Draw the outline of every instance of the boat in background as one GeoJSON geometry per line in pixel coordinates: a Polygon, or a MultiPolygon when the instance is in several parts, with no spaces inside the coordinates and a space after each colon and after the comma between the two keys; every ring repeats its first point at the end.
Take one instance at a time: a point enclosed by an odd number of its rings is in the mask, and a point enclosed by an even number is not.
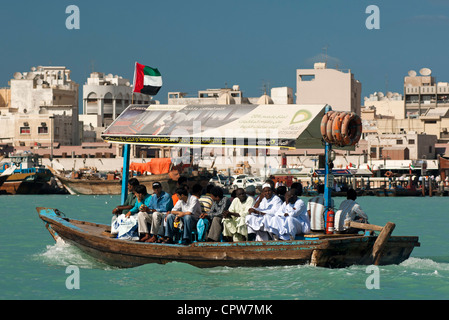
{"type": "MultiPolygon", "coordinates": [[[[95,168],[85,168],[75,172],[63,173],[51,168],[49,168],[57,178],[71,194],[90,195],[120,195],[122,190],[122,181],[121,172],[112,172],[101,174],[97,172],[95,168]]],[[[181,166],[172,166],[170,158],[155,158],[147,163],[131,163],[130,170],[130,176],[138,179],[139,183],[146,186],[147,192],[152,193],[152,184],[155,182],[160,182],[164,190],[172,194],[175,192],[178,178],[180,177],[180,172],[186,170],[181,166]]],[[[191,189],[195,183],[199,183],[205,188],[212,176],[210,173],[196,170],[187,170],[188,174],[184,174],[187,178],[187,184],[191,189]]]]}
{"type": "Polygon", "coordinates": [[[58,186],[57,182],[54,177],[51,171],[43,166],[39,156],[27,151],[25,152],[11,154],[0,163],[0,190],[0,194],[64,194],[68,193],[63,186],[58,186]]]}

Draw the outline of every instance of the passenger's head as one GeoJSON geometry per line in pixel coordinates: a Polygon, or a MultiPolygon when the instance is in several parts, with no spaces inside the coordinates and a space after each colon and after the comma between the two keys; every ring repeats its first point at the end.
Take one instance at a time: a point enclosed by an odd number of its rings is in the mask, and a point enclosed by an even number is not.
{"type": "Polygon", "coordinates": [[[222,188],[218,187],[219,186],[214,186],[211,190],[211,198],[216,202],[218,202],[223,198],[224,194],[222,188]]]}
{"type": "Polygon", "coordinates": [[[273,190],[274,188],[268,183],[264,183],[262,187],[262,192],[263,196],[267,199],[271,199],[274,193],[273,190]]]}
{"type": "Polygon", "coordinates": [[[319,184],[318,187],[318,192],[319,194],[323,194],[324,193],[324,189],[325,189],[323,184],[319,184]]]}
{"type": "Polygon", "coordinates": [[[244,189],[242,188],[237,188],[236,191],[236,196],[242,203],[246,201],[247,197],[247,195],[244,189]]]}
{"type": "Polygon", "coordinates": [[[130,192],[134,192],[135,188],[135,187],[139,185],[139,181],[135,178],[132,178],[128,180],[128,189],[130,192]]]}
{"type": "Polygon", "coordinates": [[[176,194],[177,194],[179,199],[184,201],[185,202],[187,201],[188,197],[189,194],[187,189],[183,187],[180,187],[176,189],[176,194]]]}
{"type": "Polygon", "coordinates": [[[187,183],[188,179],[187,181],[187,177],[183,176],[180,176],[178,180],[177,181],[178,186],[180,186],[187,183]]]}
{"type": "Polygon", "coordinates": [[[303,188],[301,183],[299,182],[293,182],[291,186],[291,190],[294,190],[295,191],[297,196],[301,196],[303,191],[303,188]]]}
{"type": "Polygon", "coordinates": [[[348,188],[347,195],[347,199],[353,200],[355,201],[357,197],[357,195],[356,191],[352,188],[350,188],[349,190],[348,188]]]}
{"type": "Polygon", "coordinates": [[[206,194],[210,194],[211,189],[215,186],[212,184],[208,184],[206,187],[206,194]]]}
{"type": "Polygon", "coordinates": [[[290,189],[292,190],[287,191],[285,195],[285,200],[287,203],[291,203],[294,204],[296,202],[297,198],[296,190],[294,189],[290,189]]]}
{"type": "Polygon", "coordinates": [[[155,182],[152,184],[153,192],[159,197],[162,192],[162,184],[159,182],[155,182]]]}
{"type": "Polygon", "coordinates": [[[199,197],[200,196],[201,196],[203,189],[203,187],[199,184],[198,183],[196,184],[192,187],[192,194],[199,197]]]}
{"type": "Polygon", "coordinates": [[[145,185],[138,185],[137,187],[136,185],[134,192],[138,200],[141,202],[143,198],[147,195],[147,190],[145,185]]]}

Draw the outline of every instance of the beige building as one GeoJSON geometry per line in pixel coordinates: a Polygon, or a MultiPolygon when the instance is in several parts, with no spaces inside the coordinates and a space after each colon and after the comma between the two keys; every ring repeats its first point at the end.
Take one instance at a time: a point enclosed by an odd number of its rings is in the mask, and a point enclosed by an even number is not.
{"type": "Polygon", "coordinates": [[[355,79],[350,70],[345,71],[327,68],[325,63],[315,63],[313,69],[297,69],[296,74],[297,87],[296,94],[296,104],[329,104],[333,110],[340,111],[355,112],[360,116],[361,110],[361,83],[355,79]]]}
{"type": "Polygon", "coordinates": [[[33,146],[39,144],[49,144],[55,142],[68,145],[78,145],[80,140],[80,129],[78,119],[78,85],[70,79],[70,71],[64,67],[44,66],[32,67],[30,72],[16,72],[10,82],[10,106],[1,111],[0,124],[8,126],[1,131],[3,142],[13,143],[14,146],[33,146]]]}
{"type": "Polygon", "coordinates": [[[404,80],[404,93],[405,111],[406,117],[415,118],[425,114],[431,109],[443,107],[449,107],[449,86],[448,82],[436,82],[436,78],[432,76],[432,71],[426,67],[419,70],[419,76],[414,70],[410,70],[404,80]]]}
{"type": "Polygon", "coordinates": [[[367,136],[369,156],[370,159],[396,160],[414,160],[426,158],[427,159],[436,159],[436,154],[435,145],[437,141],[437,137],[434,135],[425,134],[420,134],[413,132],[397,134],[387,134],[371,135],[367,136]]]}
{"type": "Polygon", "coordinates": [[[259,97],[244,97],[239,85],[235,85],[231,88],[224,88],[200,90],[195,97],[190,97],[184,92],[168,92],[168,104],[173,105],[216,104],[220,105],[235,104],[293,104],[293,89],[288,87],[277,87],[271,89],[271,97],[266,93],[259,97]]]}
{"type": "Polygon", "coordinates": [[[0,115],[2,112],[9,112],[9,110],[8,110],[11,106],[11,92],[10,88],[0,88],[0,115]]]}

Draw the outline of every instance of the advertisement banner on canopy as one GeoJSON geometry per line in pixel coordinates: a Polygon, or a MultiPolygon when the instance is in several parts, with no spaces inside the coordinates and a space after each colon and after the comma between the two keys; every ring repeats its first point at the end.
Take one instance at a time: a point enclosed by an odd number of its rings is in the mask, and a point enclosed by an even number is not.
{"type": "Polygon", "coordinates": [[[131,105],[103,132],[102,137],[105,141],[129,144],[176,146],[206,146],[215,147],[226,146],[260,148],[294,148],[299,146],[322,148],[320,129],[320,122],[323,114],[325,105],[275,105],[271,104],[263,105],[247,105],[131,105]]]}

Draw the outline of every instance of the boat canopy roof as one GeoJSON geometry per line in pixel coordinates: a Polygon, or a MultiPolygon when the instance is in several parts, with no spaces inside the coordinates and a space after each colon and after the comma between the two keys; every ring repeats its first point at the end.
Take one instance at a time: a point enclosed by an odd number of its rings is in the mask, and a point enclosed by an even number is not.
{"type": "Polygon", "coordinates": [[[132,104],[101,134],[104,141],[127,144],[174,146],[231,147],[271,148],[323,148],[323,144],[320,129],[321,120],[325,111],[325,104],[313,105],[300,105],[296,104],[280,105],[254,105],[250,104],[236,105],[137,105],[132,104]]]}

